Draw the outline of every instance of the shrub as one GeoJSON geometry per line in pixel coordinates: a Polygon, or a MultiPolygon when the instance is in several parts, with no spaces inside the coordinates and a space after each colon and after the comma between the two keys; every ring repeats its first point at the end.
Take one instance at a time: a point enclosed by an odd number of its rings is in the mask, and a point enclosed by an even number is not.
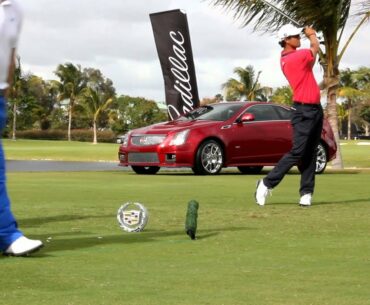
{"type": "MultiPolygon", "coordinates": [[[[27,139],[48,140],[67,140],[68,138],[66,130],[59,130],[55,129],[53,130],[35,130],[17,131],[16,137],[20,139],[27,139]]],[[[71,139],[75,141],[88,142],[93,142],[93,130],[89,129],[76,129],[71,131],[71,139]]],[[[108,130],[103,131],[97,131],[97,136],[98,142],[112,143],[116,143],[116,136],[113,131],[108,130]]]]}
{"type": "MultiPolygon", "coordinates": [[[[89,129],[88,130],[84,129],[74,129],[76,130],[71,130],[71,136],[72,140],[84,142],[92,142],[93,140],[93,130],[89,129]]],[[[103,130],[105,131],[97,131],[97,138],[98,142],[103,142],[107,143],[116,142],[116,136],[112,131],[108,130],[103,130]]]]}
{"type": "Polygon", "coordinates": [[[64,130],[26,130],[22,131],[18,131],[16,132],[16,136],[17,138],[28,139],[49,140],[67,140],[67,132],[64,130]]]}

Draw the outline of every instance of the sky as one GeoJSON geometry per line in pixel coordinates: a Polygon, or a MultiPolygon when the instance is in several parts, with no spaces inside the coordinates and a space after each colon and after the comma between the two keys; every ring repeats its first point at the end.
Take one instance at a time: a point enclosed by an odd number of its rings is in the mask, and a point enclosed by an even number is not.
{"type": "MultiPolygon", "coordinates": [[[[154,40],[149,14],[174,9],[182,9],[187,13],[200,98],[211,97],[222,92],[221,85],[233,76],[233,69],[238,66],[245,67],[252,64],[256,71],[261,71],[260,82],[263,86],[277,87],[288,85],[280,70],[279,63],[279,56],[281,49],[277,42],[276,34],[252,33],[252,26],[241,28],[241,22],[234,20],[232,14],[210,4],[210,1],[192,0],[17,0],[23,7],[25,18],[18,53],[21,57],[22,69],[47,79],[56,79],[54,72],[58,64],[69,62],[80,64],[82,68],[89,67],[100,69],[104,75],[112,80],[118,94],[143,97],[160,101],[165,101],[164,82],[154,40]]],[[[355,37],[342,60],[340,67],[355,69],[361,66],[370,66],[370,23],[368,22],[355,37]]],[[[359,19],[349,19],[344,38],[347,38],[359,19]]],[[[315,73],[318,82],[322,81],[322,71],[317,63],[315,73]]],[[[309,47],[308,40],[302,40],[302,47],[309,47]]]]}

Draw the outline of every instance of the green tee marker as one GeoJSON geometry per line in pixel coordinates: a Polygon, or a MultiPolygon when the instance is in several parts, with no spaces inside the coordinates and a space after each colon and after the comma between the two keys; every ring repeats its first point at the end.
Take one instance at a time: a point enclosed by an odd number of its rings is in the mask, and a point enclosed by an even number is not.
{"type": "Polygon", "coordinates": [[[196,238],[197,223],[198,213],[199,203],[194,200],[190,200],[188,204],[187,212],[186,216],[185,227],[186,234],[193,240],[197,239],[196,238]]]}

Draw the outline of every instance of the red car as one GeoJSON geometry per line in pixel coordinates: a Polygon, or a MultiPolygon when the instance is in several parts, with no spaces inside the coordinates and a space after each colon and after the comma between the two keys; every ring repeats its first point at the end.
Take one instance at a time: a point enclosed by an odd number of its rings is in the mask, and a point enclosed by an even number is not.
{"type": "MultiPolygon", "coordinates": [[[[264,166],[275,165],[284,154],[291,149],[292,129],[290,122],[292,108],[287,106],[263,102],[228,102],[202,106],[173,121],[161,123],[138,129],[133,130],[122,137],[118,155],[121,166],[131,166],[134,171],[139,174],[156,174],[161,167],[190,167],[195,174],[207,175],[218,174],[223,167],[236,167],[243,173],[259,173],[264,166]]],[[[317,149],[317,173],[323,172],[328,161],[332,160],[335,156],[337,149],[332,130],[325,119],[320,143],[317,149]]]]}

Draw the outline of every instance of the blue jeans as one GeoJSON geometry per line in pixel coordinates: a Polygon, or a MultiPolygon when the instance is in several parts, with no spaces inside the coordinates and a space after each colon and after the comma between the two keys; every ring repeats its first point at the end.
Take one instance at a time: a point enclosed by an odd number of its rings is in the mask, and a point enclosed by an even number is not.
{"type": "MultiPolygon", "coordinates": [[[[9,198],[7,194],[6,185],[6,176],[5,159],[2,144],[0,139],[0,251],[6,250],[10,244],[23,235],[18,229],[17,223],[11,211],[10,206],[10,202],[9,198]]],[[[0,96],[0,131],[2,131],[5,126],[6,122],[6,102],[4,97],[0,96]]]]}

